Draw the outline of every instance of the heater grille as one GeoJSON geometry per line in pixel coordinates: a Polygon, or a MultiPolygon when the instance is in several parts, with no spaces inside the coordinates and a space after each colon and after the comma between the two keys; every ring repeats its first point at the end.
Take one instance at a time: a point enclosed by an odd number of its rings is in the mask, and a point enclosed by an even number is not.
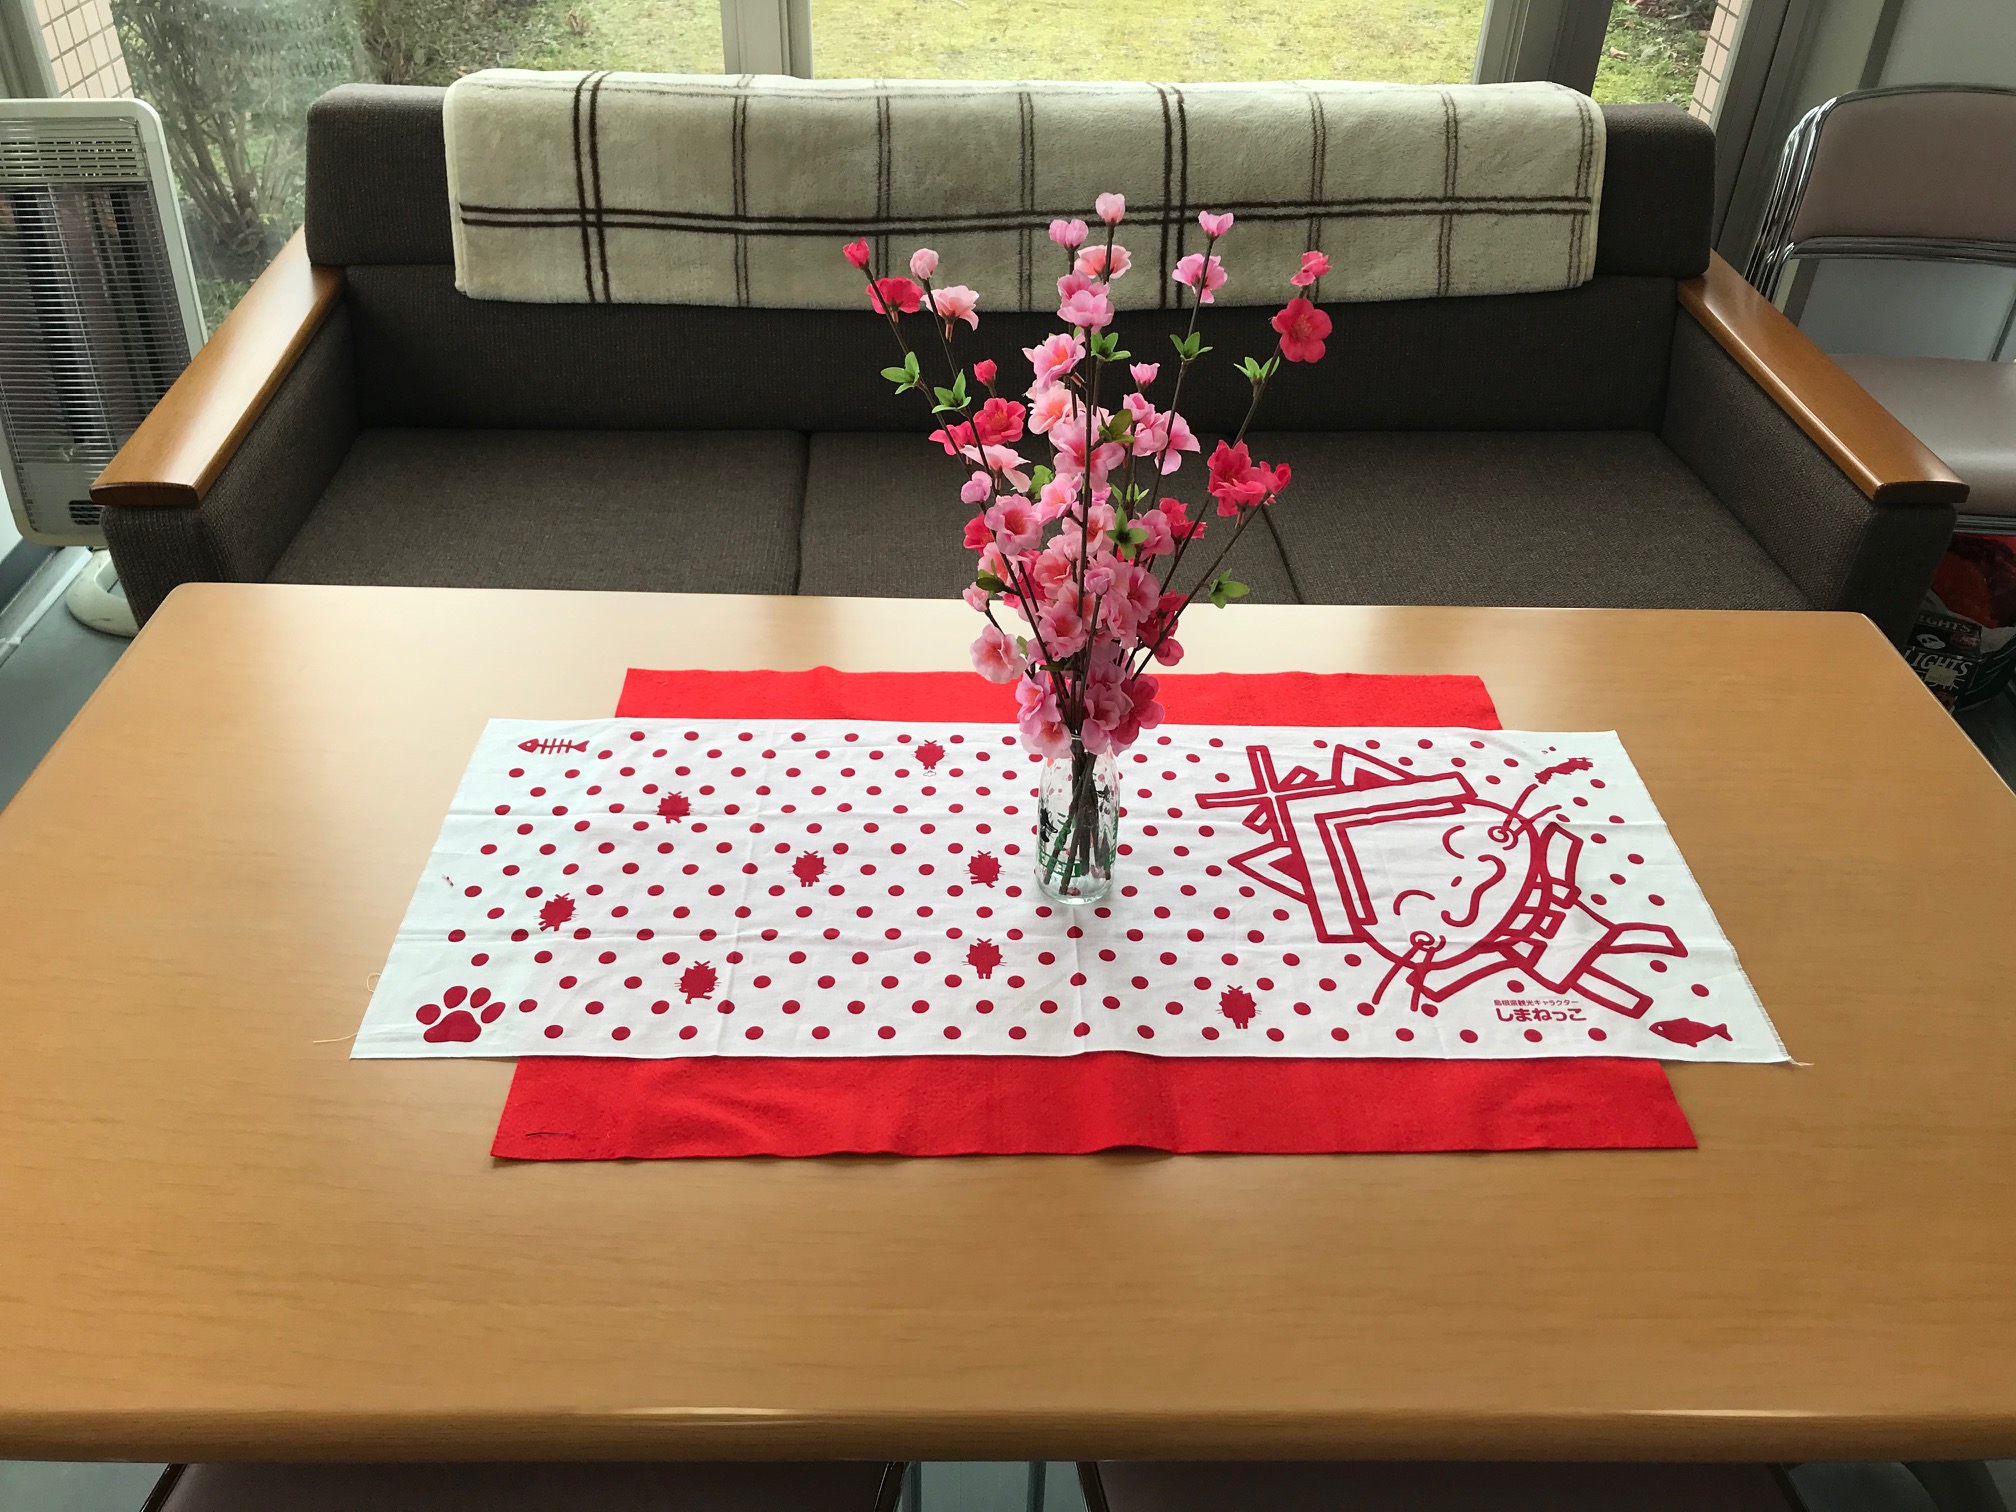
{"type": "Polygon", "coordinates": [[[112,116],[0,120],[0,416],[30,529],[73,537],[97,529],[97,514],[88,501],[88,486],[188,363],[189,352],[168,244],[137,122],[112,116]]]}

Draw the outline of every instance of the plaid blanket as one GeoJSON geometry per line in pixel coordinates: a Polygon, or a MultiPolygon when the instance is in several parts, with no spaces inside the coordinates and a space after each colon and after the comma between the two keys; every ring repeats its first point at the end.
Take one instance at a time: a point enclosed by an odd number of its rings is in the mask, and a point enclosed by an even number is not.
{"type": "Polygon", "coordinates": [[[898,272],[918,244],[942,254],[941,280],[981,289],[984,308],[1049,308],[1063,257],[1045,235],[1052,218],[1088,218],[1099,191],[1124,192],[1133,273],[1112,286],[1118,307],[1172,307],[1184,292],[1169,277],[1179,258],[1202,247],[1197,210],[1235,212],[1222,303],[1272,303],[1305,248],[1329,253],[1326,300],[1377,300],[1573,288],[1592,276],[1605,142],[1602,114],[1585,95],[1548,83],[1435,87],[1323,82],[1247,85],[832,80],[490,70],[460,78],[447,92],[445,126],[458,288],[472,297],[513,301],[674,303],[779,308],[850,307],[864,298],[839,245],[866,235],[879,272],[898,272]]]}

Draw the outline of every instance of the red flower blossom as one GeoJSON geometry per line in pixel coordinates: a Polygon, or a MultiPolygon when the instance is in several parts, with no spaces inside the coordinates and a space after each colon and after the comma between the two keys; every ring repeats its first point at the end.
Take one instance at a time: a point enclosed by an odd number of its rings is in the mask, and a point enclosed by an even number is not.
{"type": "Polygon", "coordinates": [[[1280,335],[1282,356],[1289,362],[1313,362],[1321,359],[1325,352],[1325,340],[1332,332],[1332,322],[1330,317],[1305,297],[1297,296],[1269,322],[1280,335]]]}
{"type": "Polygon", "coordinates": [[[1268,503],[1288,484],[1291,474],[1286,464],[1275,467],[1253,460],[1244,441],[1233,448],[1221,440],[1208,460],[1209,479],[1206,490],[1218,501],[1218,514],[1225,516],[1236,515],[1240,509],[1268,503]]]}
{"type": "Polygon", "coordinates": [[[998,372],[997,364],[991,359],[984,359],[975,363],[973,370],[976,380],[991,390],[998,372]]]}
{"type": "Polygon", "coordinates": [[[995,396],[986,401],[976,414],[973,423],[983,445],[1009,445],[1023,437],[1025,409],[1022,404],[995,396]]]}
{"type": "Polygon", "coordinates": [[[893,277],[875,280],[870,293],[871,306],[878,313],[887,314],[890,307],[904,314],[919,312],[924,291],[908,277],[893,277]]]}
{"type": "Polygon", "coordinates": [[[843,254],[849,263],[860,270],[866,271],[870,262],[870,251],[867,241],[863,239],[846,245],[843,249],[843,254]]]}

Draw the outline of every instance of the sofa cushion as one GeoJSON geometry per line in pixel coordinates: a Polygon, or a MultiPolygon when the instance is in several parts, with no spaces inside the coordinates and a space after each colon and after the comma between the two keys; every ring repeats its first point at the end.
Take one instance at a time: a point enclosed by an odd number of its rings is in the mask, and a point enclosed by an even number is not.
{"type": "Polygon", "coordinates": [[[1804,609],[1810,603],[1739,523],[1657,437],[1645,432],[1267,434],[1251,438],[1255,454],[1293,465],[1293,483],[1273,510],[1302,600],[1315,603],[1804,609]]]}
{"type": "MultiPolygon", "coordinates": [[[[812,436],[800,549],[800,592],[811,594],[893,597],[951,597],[973,582],[977,557],[962,545],[962,527],[975,511],[960,501],[958,489],[970,471],[921,438],[870,434],[822,434],[812,436]]],[[[1253,602],[1293,603],[1297,599],[1273,539],[1258,525],[1245,533],[1225,567],[1252,588],[1253,602]]],[[[1176,476],[1194,484],[1186,493],[1200,495],[1203,472],[1193,457],[1176,476]]],[[[1193,579],[1187,572],[1180,585],[1187,588],[1193,579]]]]}
{"type": "MultiPolygon", "coordinates": [[[[457,292],[445,266],[352,267],[345,301],[355,325],[360,418],[367,425],[717,430],[767,423],[811,431],[920,431],[926,411],[915,394],[897,396],[877,372],[900,358],[885,324],[868,311],[765,311],[707,307],[554,305],[471,300],[457,292]]],[[[1576,290],[1537,294],[1335,305],[1329,357],[1314,367],[1289,366],[1271,386],[1263,416],[1271,429],[1299,430],[1655,428],[1664,409],[1676,306],[1671,278],[1603,276],[1576,290]]],[[[1236,429],[1247,409],[1251,390],[1234,365],[1241,354],[1265,355],[1275,343],[1267,309],[1219,307],[1204,311],[1198,327],[1214,350],[1187,378],[1180,408],[1198,431],[1236,429]]],[[[961,361],[993,356],[1010,390],[1026,385],[1030,368],[1021,353],[1059,325],[1051,314],[984,314],[978,331],[960,339],[961,361]]],[[[1188,325],[1187,312],[1138,311],[1125,314],[1119,329],[1134,354],[1165,365],[1164,396],[1173,373],[1169,337],[1188,325]]],[[[929,325],[913,317],[906,326],[934,382],[945,381],[929,325]]]]}
{"type": "Polygon", "coordinates": [[[703,592],[791,593],[795,586],[805,438],[784,432],[677,433],[377,429],[362,431],[322,497],[270,575],[279,582],[703,592]]]}

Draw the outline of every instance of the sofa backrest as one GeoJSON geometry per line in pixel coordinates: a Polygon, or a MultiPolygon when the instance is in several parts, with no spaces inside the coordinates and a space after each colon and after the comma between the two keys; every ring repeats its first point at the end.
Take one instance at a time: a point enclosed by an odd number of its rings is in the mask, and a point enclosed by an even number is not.
{"type": "MultiPolygon", "coordinates": [[[[918,425],[915,399],[897,400],[875,373],[894,358],[889,336],[871,313],[641,305],[539,305],[470,300],[455,291],[439,89],[349,84],[326,94],[309,112],[306,233],[312,261],[346,269],[357,356],[360,416],[366,424],[465,427],[900,430],[918,425]]],[[[1677,281],[1707,266],[1712,201],[1713,134],[1672,106],[1606,106],[1607,148],[1595,277],[1580,289],[1546,294],[1332,305],[1331,359],[1304,380],[1276,384],[1263,422],[1268,429],[1594,429],[1654,427],[1662,413],[1677,281]]],[[[1217,357],[1192,373],[1183,406],[1200,432],[1236,427],[1248,394],[1231,361],[1272,347],[1266,309],[1206,309],[1199,324],[1217,357]]],[[[965,352],[996,357],[1007,375],[1055,320],[1046,314],[983,314],[965,352]]],[[[1187,313],[1127,312],[1120,329],[1138,357],[1163,355],[1187,313]]]]}

